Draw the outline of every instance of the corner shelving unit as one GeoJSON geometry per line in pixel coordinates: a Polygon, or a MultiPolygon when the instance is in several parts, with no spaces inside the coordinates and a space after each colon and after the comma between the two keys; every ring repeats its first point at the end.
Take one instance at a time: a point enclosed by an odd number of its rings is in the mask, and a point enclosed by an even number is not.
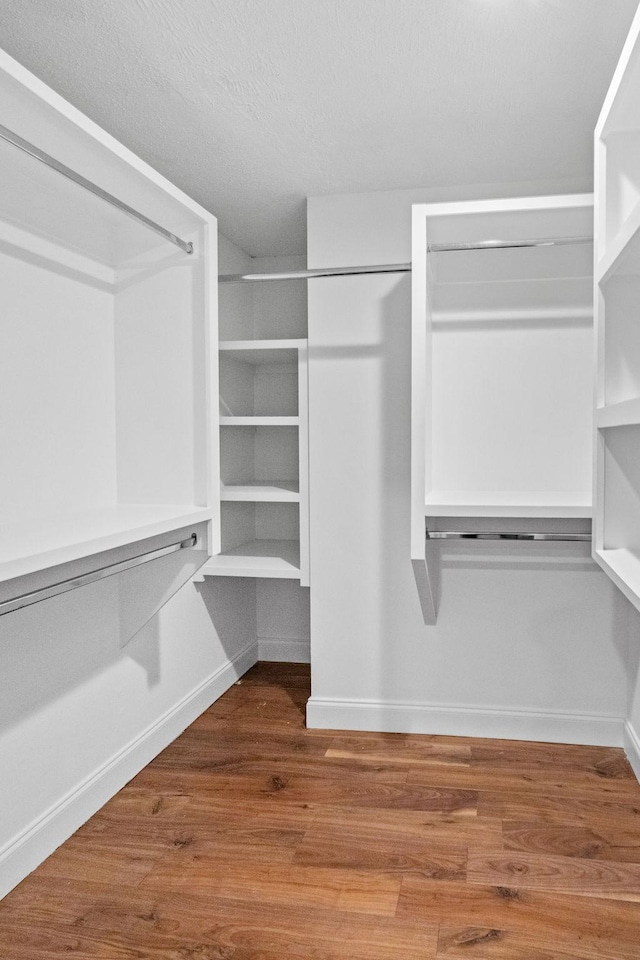
{"type": "MultiPolygon", "coordinates": [[[[10,58],[0,52],[0,280],[3,292],[3,314],[0,335],[0,445],[3,465],[0,474],[0,604],[84,572],[104,568],[106,552],[113,565],[135,553],[143,555],[142,540],[157,549],[192,529],[207,547],[218,540],[217,517],[213,517],[212,446],[209,418],[210,344],[216,335],[217,305],[211,267],[216,261],[217,221],[10,58]]],[[[153,564],[161,579],[164,566],[153,564]]],[[[200,564],[208,553],[198,550],[200,564]]]]}
{"type": "Polygon", "coordinates": [[[595,498],[593,545],[594,558],[636,608],[640,608],[640,126],[640,15],[638,11],[611,84],[595,132],[595,234],[596,238],[595,297],[597,341],[597,369],[594,478],[595,498]]]}
{"type": "Polygon", "coordinates": [[[307,339],[222,340],[219,345],[220,371],[221,526],[222,549],[220,554],[211,558],[201,572],[205,576],[221,576],[296,579],[305,587],[309,581],[308,540],[307,339]]]}
{"type": "Polygon", "coordinates": [[[415,205],[413,211],[412,304],[412,499],[411,556],[426,623],[435,623],[440,545],[425,541],[425,526],[434,532],[457,518],[481,518],[480,531],[500,530],[504,519],[556,521],[587,529],[591,511],[593,261],[592,234],[593,197],[586,195],[415,205]]]}

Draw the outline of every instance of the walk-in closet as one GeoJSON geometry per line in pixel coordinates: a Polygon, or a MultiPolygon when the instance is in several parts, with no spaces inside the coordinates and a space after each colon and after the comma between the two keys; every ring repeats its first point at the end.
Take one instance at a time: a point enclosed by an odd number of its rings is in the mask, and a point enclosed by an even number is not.
{"type": "Polygon", "coordinates": [[[168,958],[294,960],[637,960],[640,931],[640,13],[637,0],[431,0],[234,3],[230,0],[32,3],[6,0],[0,24],[0,957],[12,960],[168,958]]]}

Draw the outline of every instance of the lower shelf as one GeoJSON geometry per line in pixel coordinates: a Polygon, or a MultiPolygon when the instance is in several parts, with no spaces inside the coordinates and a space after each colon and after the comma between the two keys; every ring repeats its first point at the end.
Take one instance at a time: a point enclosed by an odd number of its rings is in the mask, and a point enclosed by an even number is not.
{"type": "Polygon", "coordinates": [[[594,557],[600,566],[606,571],[613,581],[636,608],[640,611],[640,551],[623,548],[614,548],[594,551],[594,557]]]}
{"type": "Polygon", "coordinates": [[[552,518],[590,518],[592,514],[591,496],[585,493],[548,492],[534,491],[498,491],[494,492],[480,491],[432,491],[427,497],[425,505],[425,515],[432,517],[440,516],[475,517],[552,518]]]}
{"type": "Polygon", "coordinates": [[[239,546],[226,550],[222,553],[209,559],[199,572],[200,576],[217,576],[295,579],[300,580],[300,545],[298,540],[253,540],[239,546]]]}

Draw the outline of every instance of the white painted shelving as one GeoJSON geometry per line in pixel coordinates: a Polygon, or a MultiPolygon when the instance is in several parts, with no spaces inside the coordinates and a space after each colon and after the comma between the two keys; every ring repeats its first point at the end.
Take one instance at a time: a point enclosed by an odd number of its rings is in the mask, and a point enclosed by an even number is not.
{"type": "Polygon", "coordinates": [[[0,601],[27,593],[44,573],[80,561],[85,569],[102,567],[101,553],[122,550],[131,554],[131,545],[158,536],[170,542],[173,533],[199,523],[199,540],[216,545],[220,536],[212,510],[214,447],[210,425],[210,342],[216,336],[217,304],[212,267],[216,260],[217,220],[11,59],[0,52],[0,116],[17,141],[0,140],[0,285],[2,289],[2,321],[0,333],[0,440],[0,601]],[[182,247],[20,147],[25,140],[61,165],[183,240],[182,247]]]}
{"type": "Polygon", "coordinates": [[[306,339],[221,340],[219,347],[220,366],[221,500],[222,546],[220,554],[211,558],[201,571],[204,576],[233,576],[295,579],[308,586],[307,347],[306,339]]]}
{"type": "Polygon", "coordinates": [[[640,608],[640,406],[640,10],[636,15],[605,101],[595,132],[595,210],[596,262],[595,293],[597,345],[597,381],[596,390],[593,554],[595,559],[634,605],[640,608]]]}
{"type": "Polygon", "coordinates": [[[485,241],[532,241],[592,237],[593,197],[587,195],[414,205],[412,281],[412,558],[426,623],[436,619],[439,547],[425,542],[425,526],[432,518],[485,518],[487,530],[504,518],[537,518],[543,521],[588,520],[591,516],[593,250],[591,243],[439,251],[431,246],[481,243],[485,241]]]}

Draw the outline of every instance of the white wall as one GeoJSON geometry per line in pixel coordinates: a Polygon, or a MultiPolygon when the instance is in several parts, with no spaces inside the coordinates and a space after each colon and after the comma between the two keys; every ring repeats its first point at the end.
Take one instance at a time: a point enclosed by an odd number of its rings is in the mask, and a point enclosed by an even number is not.
{"type": "MultiPolygon", "coordinates": [[[[410,282],[406,275],[318,279],[309,282],[312,696],[307,719],[315,727],[392,730],[621,744],[629,688],[635,687],[639,642],[626,602],[590,559],[585,545],[477,544],[447,547],[443,551],[441,604],[436,627],[424,627],[409,557],[410,353],[410,282]]],[[[308,203],[309,268],[410,261],[410,206],[413,202],[555,192],[551,183],[448,193],[418,190],[313,198],[308,203]]],[[[635,710],[640,718],[640,690],[635,710]]]]}
{"type": "Polygon", "coordinates": [[[122,650],[120,646],[120,607],[117,596],[121,575],[0,617],[0,769],[3,773],[0,794],[0,896],[7,892],[172,740],[243,673],[257,658],[255,606],[246,604],[238,583],[188,583],[122,650]]]}

